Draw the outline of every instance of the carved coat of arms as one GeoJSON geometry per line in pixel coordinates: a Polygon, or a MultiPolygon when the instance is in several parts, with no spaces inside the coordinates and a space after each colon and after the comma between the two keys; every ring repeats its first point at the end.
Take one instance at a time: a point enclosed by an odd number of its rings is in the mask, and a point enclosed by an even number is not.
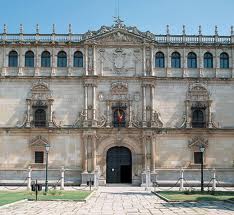
{"type": "Polygon", "coordinates": [[[115,71],[119,73],[120,72],[124,71],[124,69],[126,61],[126,53],[123,53],[123,50],[120,48],[118,48],[118,50],[117,48],[113,54],[113,64],[115,71]]]}

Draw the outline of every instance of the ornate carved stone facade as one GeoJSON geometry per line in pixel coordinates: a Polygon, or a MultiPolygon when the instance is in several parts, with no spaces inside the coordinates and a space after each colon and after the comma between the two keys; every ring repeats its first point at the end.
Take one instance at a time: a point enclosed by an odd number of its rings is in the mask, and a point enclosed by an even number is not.
{"type": "MultiPolygon", "coordinates": [[[[112,27],[102,26],[98,31],[89,31],[82,35],[69,33],[60,36],[54,32],[46,37],[38,33],[29,37],[22,33],[14,37],[5,31],[1,36],[0,45],[0,101],[1,105],[0,120],[0,171],[5,170],[14,171],[18,169],[26,169],[31,165],[40,175],[45,163],[36,163],[36,152],[44,152],[45,143],[50,144],[49,161],[49,169],[58,169],[63,165],[69,174],[68,180],[82,184],[97,168],[100,173],[100,183],[105,184],[109,173],[121,182],[127,181],[122,174],[129,175],[132,184],[141,184],[141,175],[148,167],[154,173],[156,171],[171,174],[170,169],[195,169],[192,177],[197,178],[194,154],[201,144],[205,146],[204,161],[207,168],[221,168],[228,175],[233,174],[234,148],[233,138],[234,134],[233,96],[234,92],[234,36],[208,36],[204,37],[200,34],[196,36],[188,35],[170,35],[168,30],[166,35],[155,35],[149,32],[142,32],[135,27],[128,27],[119,20],[112,27]],[[124,147],[129,149],[130,155],[125,154],[125,164],[108,169],[108,153],[113,149],[122,156],[121,151],[124,147]],[[27,58],[28,51],[33,52],[33,58],[27,58]],[[194,53],[195,58],[188,57],[190,53],[194,53]],[[208,52],[213,58],[204,57],[208,52]],[[175,52],[178,58],[173,58],[175,52]]],[[[233,178],[225,181],[234,183],[233,178]]],[[[5,179],[0,177],[0,182],[5,179]]]]}

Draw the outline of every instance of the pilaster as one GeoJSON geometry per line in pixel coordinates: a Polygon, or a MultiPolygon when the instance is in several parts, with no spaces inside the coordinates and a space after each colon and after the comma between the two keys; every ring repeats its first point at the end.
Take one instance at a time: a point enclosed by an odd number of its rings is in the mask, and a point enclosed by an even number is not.
{"type": "Polygon", "coordinates": [[[146,116],[146,85],[144,84],[142,84],[142,98],[143,96],[142,101],[142,127],[147,127],[146,116]]]}

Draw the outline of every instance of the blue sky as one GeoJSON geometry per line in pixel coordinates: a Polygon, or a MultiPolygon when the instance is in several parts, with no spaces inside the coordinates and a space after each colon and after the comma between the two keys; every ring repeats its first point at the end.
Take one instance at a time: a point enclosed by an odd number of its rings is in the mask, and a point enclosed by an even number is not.
{"type": "MultiPolygon", "coordinates": [[[[180,34],[182,31],[182,25],[186,24],[186,32],[189,34],[197,34],[199,25],[202,25],[202,30],[203,34],[214,34],[214,26],[218,25],[220,35],[230,35],[230,26],[234,24],[234,0],[119,0],[119,11],[120,17],[124,20],[126,25],[133,26],[137,26],[140,30],[144,31],[148,30],[157,34],[165,34],[165,25],[170,24],[171,34],[180,34]]],[[[1,0],[0,14],[0,31],[3,31],[3,24],[6,23],[8,27],[8,32],[15,33],[19,31],[19,24],[24,24],[24,33],[35,33],[35,24],[39,24],[41,33],[50,33],[52,28],[52,24],[56,23],[56,33],[66,33],[70,22],[74,33],[83,33],[89,30],[97,30],[102,25],[112,25],[113,21],[113,16],[116,15],[116,4],[117,0],[7,0],[1,0]]]]}

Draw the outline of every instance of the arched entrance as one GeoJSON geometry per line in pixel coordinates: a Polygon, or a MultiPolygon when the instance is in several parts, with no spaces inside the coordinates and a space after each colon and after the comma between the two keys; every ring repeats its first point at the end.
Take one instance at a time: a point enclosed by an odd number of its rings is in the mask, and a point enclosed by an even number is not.
{"type": "Polygon", "coordinates": [[[132,183],[132,159],[131,152],[128,148],[124,147],[116,147],[118,146],[110,148],[107,152],[106,161],[106,182],[109,183],[132,183]]]}

